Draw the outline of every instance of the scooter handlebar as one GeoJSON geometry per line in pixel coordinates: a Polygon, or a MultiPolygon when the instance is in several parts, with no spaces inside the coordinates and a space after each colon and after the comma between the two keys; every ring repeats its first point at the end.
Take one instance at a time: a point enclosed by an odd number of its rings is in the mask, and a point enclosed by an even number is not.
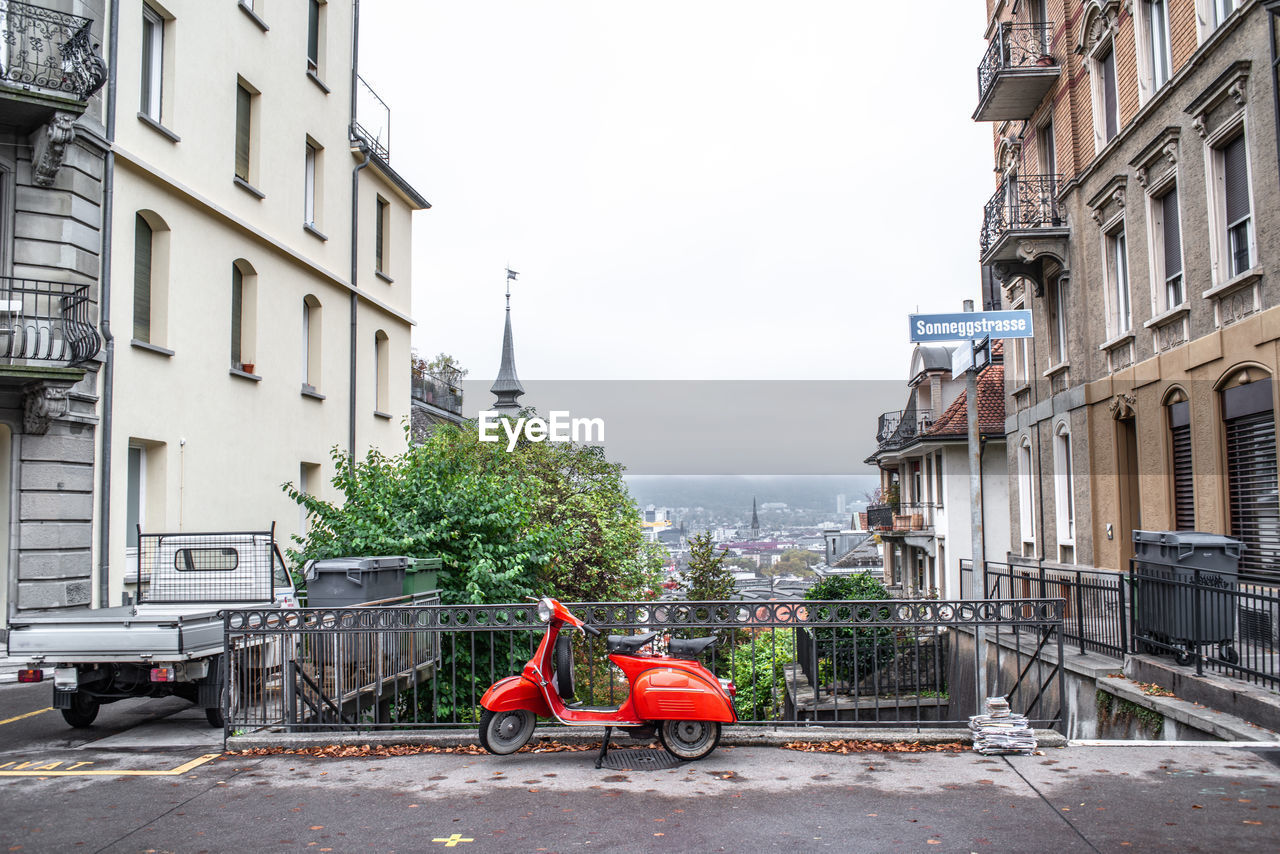
{"type": "Polygon", "coordinates": [[[583,632],[592,636],[593,637],[598,637],[602,635],[602,632],[597,628],[591,625],[585,623],[580,626],[583,632]]]}

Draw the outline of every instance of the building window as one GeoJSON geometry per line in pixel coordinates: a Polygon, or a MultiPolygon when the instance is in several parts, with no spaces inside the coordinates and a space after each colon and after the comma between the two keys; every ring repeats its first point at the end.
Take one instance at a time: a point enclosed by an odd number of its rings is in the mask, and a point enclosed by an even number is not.
{"type": "Polygon", "coordinates": [[[322,313],[321,302],[312,295],[308,295],[303,299],[302,316],[302,383],[304,391],[316,392],[320,384],[321,325],[322,313]]]}
{"type": "Polygon", "coordinates": [[[1192,447],[1189,400],[1181,400],[1167,405],[1171,447],[1171,480],[1173,492],[1174,528],[1180,531],[1195,531],[1194,486],[1192,447]]]}
{"type": "Polygon", "coordinates": [[[1099,150],[1117,135],[1120,128],[1118,96],[1114,45],[1108,41],[1095,55],[1091,63],[1091,79],[1095,133],[1095,149],[1099,150]]]}
{"type": "Polygon", "coordinates": [[[1068,309],[1068,278],[1060,276],[1050,284],[1051,340],[1053,367],[1068,363],[1068,321],[1067,317],[1068,309]]]}
{"type": "Polygon", "coordinates": [[[1242,4],[1243,0],[1208,0],[1211,7],[1212,21],[1212,26],[1216,27],[1221,25],[1233,12],[1237,8],[1242,4]]]}
{"type": "Polygon", "coordinates": [[[378,330],[375,334],[374,368],[375,408],[376,412],[383,414],[387,413],[389,409],[389,338],[383,330],[378,330]]]}
{"type": "Polygon", "coordinates": [[[309,137],[305,145],[304,166],[304,224],[316,227],[319,190],[319,182],[321,150],[309,137]]]}
{"type": "Polygon", "coordinates": [[[1024,437],[1018,451],[1017,465],[1020,536],[1024,546],[1023,553],[1025,557],[1034,555],[1035,532],[1034,527],[1034,481],[1033,458],[1030,440],[1024,437]]]}
{"type": "Polygon", "coordinates": [[[142,10],[141,102],[140,110],[143,114],[157,122],[161,122],[164,54],[164,19],[151,7],[144,3],[142,10]]]}
{"type": "Polygon", "coordinates": [[[307,70],[319,77],[321,70],[322,46],[324,41],[324,4],[318,0],[307,0],[308,10],[307,51],[307,70]]]}
{"type": "Polygon", "coordinates": [[[1254,252],[1249,168],[1245,136],[1242,132],[1226,143],[1214,150],[1212,160],[1216,172],[1215,183],[1220,199],[1218,206],[1225,224],[1225,236],[1220,230],[1219,239],[1225,237],[1224,248],[1226,257],[1222,259],[1227,279],[1239,275],[1252,267],[1254,252]]]}
{"type": "Polygon", "coordinates": [[[1141,58],[1144,89],[1147,98],[1165,84],[1172,75],[1172,63],[1168,0],[1142,0],[1139,7],[1141,15],[1138,25],[1137,37],[1145,55],[1141,58]]]}
{"type": "Polygon", "coordinates": [[[1280,581],[1280,540],[1278,536],[1277,491],[1280,485],[1277,469],[1275,416],[1272,401],[1272,382],[1270,378],[1248,382],[1246,373],[1243,383],[1224,390],[1221,395],[1226,442],[1226,454],[1231,535],[1243,543],[1239,565],[1240,579],[1272,585],[1280,581]]]}
{"type": "Polygon", "coordinates": [[[253,158],[254,152],[253,123],[256,104],[257,92],[251,88],[243,81],[238,81],[236,89],[236,126],[235,149],[235,176],[246,183],[250,183],[253,177],[253,158]]]}
{"type": "Polygon", "coordinates": [[[378,273],[386,275],[389,249],[388,243],[389,239],[389,225],[388,221],[389,205],[387,201],[378,195],[376,202],[375,237],[375,268],[378,273]]]}
{"type": "Polygon", "coordinates": [[[1065,423],[1060,423],[1056,429],[1054,438],[1056,511],[1058,543],[1065,545],[1074,545],[1075,507],[1073,464],[1070,431],[1065,423]]]}
{"type": "Polygon", "coordinates": [[[1174,185],[1160,196],[1151,199],[1149,207],[1149,222],[1151,230],[1153,286],[1157,295],[1156,303],[1158,312],[1168,311],[1181,305],[1185,301],[1182,255],[1179,202],[1178,190],[1174,185]]]}
{"type": "Polygon", "coordinates": [[[136,577],[138,566],[139,529],[147,524],[145,516],[146,494],[146,448],[130,444],[127,449],[125,522],[126,528],[126,556],[127,572],[136,577]]]}
{"type": "Polygon", "coordinates": [[[167,313],[168,226],[156,215],[148,210],[135,215],[135,239],[133,305],[133,339],[144,344],[164,345],[167,313]]]}
{"type": "MultiPolygon", "coordinates": [[[[320,483],[320,464],[314,463],[300,462],[298,492],[308,496],[316,496],[320,483]]],[[[303,504],[299,504],[299,533],[305,535],[309,529],[307,522],[308,518],[307,507],[303,504]]]]}
{"type": "MultiPolygon", "coordinates": [[[[1024,338],[1014,339],[1013,346],[1013,375],[1015,388],[1020,388],[1028,383],[1031,371],[1030,339],[1024,338]]],[[[1022,310],[1026,307],[1024,299],[1020,299],[1011,307],[1015,310],[1022,310]]]]}
{"type": "Polygon", "coordinates": [[[256,275],[252,266],[242,258],[232,264],[231,287],[231,344],[230,351],[232,368],[252,372],[256,369],[254,354],[254,345],[256,338],[256,275]]]}
{"type": "Polygon", "coordinates": [[[1056,176],[1057,171],[1056,164],[1056,144],[1052,119],[1050,119],[1037,130],[1036,136],[1038,157],[1041,175],[1056,176]]]}
{"type": "Polygon", "coordinates": [[[1106,234],[1104,239],[1106,258],[1107,297],[1109,321],[1110,338],[1131,330],[1131,316],[1126,236],[1123,221],[1117,228],[1106,234]]]}

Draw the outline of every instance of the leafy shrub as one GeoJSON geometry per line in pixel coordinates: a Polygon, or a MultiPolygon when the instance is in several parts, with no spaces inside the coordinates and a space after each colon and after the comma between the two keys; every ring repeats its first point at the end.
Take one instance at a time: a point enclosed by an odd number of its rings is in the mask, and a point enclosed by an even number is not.
{"type": "MultiPolygon", "coordinates": [[[[891,628],[883,626],[856,627],[852,624],[833,627],[815,627],[809,630],[816,645],[819,680],[824,685],[836,680],[850,684],[867,678],[881,668],[892,664],[896,651],[895,635],[891,628]]],[[[819,606],[810,610],[810,620],[842,622],[889,616],[888,608],[869,603],[890,598],[883,584],[868,573],[829,577],[810,588],[806,595],[807,600],[834,600],[851,603],[819,606]]]]}

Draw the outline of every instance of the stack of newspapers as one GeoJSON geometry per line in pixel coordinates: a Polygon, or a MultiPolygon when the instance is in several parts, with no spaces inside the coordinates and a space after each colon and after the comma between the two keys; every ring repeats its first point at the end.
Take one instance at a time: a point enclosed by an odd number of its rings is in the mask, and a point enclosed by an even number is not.
{"type": "Polygon", "coordinates": [[[969,727],[973,734],[974,750],[984,755],[1003,754],[1031,754],[1037,746],[1034,732],[1028,725],[1026,716],[1011,713],[1005,697],[991,697],[986,700],[986,714],[970,716],[969,727]]]}

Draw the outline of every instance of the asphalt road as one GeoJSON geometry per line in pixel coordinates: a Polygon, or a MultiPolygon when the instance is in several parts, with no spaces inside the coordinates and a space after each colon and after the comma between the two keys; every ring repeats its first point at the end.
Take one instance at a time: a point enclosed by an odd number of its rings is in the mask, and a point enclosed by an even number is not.
{"type": "Polygon", "coordinates": [[[55,711],[9,720],[47,706],[48,686],[0,686],[0,851],[313,851],[324,852],[446,850],[477,852],[572,851],[828,851],[1088,852],[1092,851],[1259,852],[1280,849],[1280,750],[1181,746],[1070,747],[1028,757],[986,758],[972,754],[809,754],[764,747],[721,748],[708,759],[667,770],[595,771],[590,753],[521,754],[511,757],[430,754],[390,758],[322,759],[291,755],[264,757],[218,756],[220,734],[206,727],[200,710],[178,701],[133,701],[106,708],[93,730],[71,731],[55,711]]]}

